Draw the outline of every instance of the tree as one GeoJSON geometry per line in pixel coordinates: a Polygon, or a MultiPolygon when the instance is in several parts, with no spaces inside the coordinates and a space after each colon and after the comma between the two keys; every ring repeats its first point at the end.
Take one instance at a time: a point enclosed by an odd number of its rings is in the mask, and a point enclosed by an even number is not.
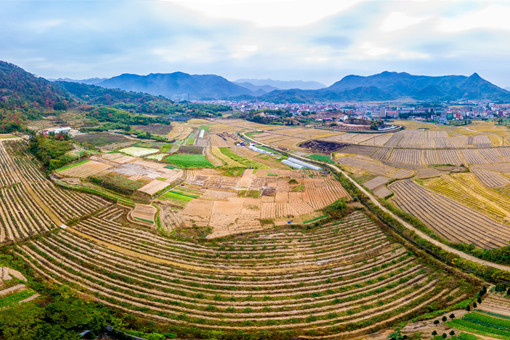
{"type": "Polygon", "coordinates": [[[22,304],[0,312],[0,331],[6,340],[20,340],[35,339],[40,327],[44,314],[44,309],[41,308],[34,304],[22,304]]]}

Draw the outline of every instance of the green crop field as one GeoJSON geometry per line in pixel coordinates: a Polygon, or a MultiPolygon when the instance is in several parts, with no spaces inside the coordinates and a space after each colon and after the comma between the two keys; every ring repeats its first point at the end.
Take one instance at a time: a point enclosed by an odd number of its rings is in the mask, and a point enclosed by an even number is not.
{"type": "Polygon", "coordinates": [[[214,168],[214,166],[208,161],[204,155],[200,154],[174,154],[165,158],[165,161],[174,165],[178,167],[187,168],[214,168]]]}
{"type": "Polygon", "coordinates": [[[60,172],[77,166],[88,162],[89,160],[90,159],[87,159],[74,163],[64,166],[56,170],[56,172],[60,172]]]}
{"type": "Polygon", "coordinates": [[[249,168],[259,168],[261,169],[268,168],[267,166],[263,164],[247,158],[240,156],[233,152],[230,148],[226,147],[219,147],[220,151],[226,156],[239,163],[240,163],[249,168]]]}
{"type": "Polygon", "coordinates": [[[31,289],[26,289],[22,291],[5,297],[0,298],[0,308],[4,308],[19,302],[30,297],[31,296],[35,294],[35,291],[31,289]]]}
{"type": "Polygon", "coordinates": [[[174,191],[169,191],[165,193],[159,198],[165,200],[170,199],[179,201],[188,202],[195,198],[197,198],[190,195],[188,195],[174,191]]]}
{"type": "Polygon", "coordinates": [[[506,320],[475,312],[464,315],[461,319],[455,319],[446,323],[447,325],[465,331],[487,336],[504,339],[510,339],[510,320],[506,320]]]}
{"type": "Polygon", "coordinates": [[[313,160],[316,160],[321,161],[327,163],[334,164],[334,161],[332,161],[330,156],[327,155],[313,154],[306,157],[309,158],[313,160]]]}

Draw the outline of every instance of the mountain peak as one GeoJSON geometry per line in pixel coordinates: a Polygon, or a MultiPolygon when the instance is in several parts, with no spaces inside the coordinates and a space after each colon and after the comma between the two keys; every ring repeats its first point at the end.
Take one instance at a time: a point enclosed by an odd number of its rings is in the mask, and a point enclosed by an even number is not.
{"type": "Polygon", "coordinates": [[[474,73],[468,78],[475,79],[483,79],[483,78],[479,76],[479,74],[475,72],[476,73],[474,73]]]}

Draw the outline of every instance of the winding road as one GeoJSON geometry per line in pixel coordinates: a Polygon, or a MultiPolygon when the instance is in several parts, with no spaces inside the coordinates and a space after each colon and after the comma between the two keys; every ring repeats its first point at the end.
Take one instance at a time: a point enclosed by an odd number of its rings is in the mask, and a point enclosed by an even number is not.
{"type": "MultiPolygon", "coordinates": [[[[386,213],[396,220],[406,228],[416,233],[420,237],[424,239],[438,247],[459,257],[469,261],[494,268],[505,271],[510,272],[510,266],[495,263],[483,260],[453,248],[439,241],[434,239],[428,235],[402,219],[385,207],[369,192],[361,185],[348,175],[349,174],[335,165],[313,160],[317,163],[321,163],[346,177],[353,184],[365,195],[369,198],[372,203],[386,213]]],[[[258,142],[247,136],[243,133],[241,136],[257,144],[275,149],[278,149],[274,146],[258,142]]],[[[292,157],[300,159],[304,161],[309,161],[309,159],[293,154],[292,157]]]]}

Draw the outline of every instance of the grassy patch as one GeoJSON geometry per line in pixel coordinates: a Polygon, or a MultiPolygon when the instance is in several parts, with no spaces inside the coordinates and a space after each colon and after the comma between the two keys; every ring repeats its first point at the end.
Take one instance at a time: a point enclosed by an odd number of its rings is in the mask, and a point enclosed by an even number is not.
{"type": "Polygon", "coordinates": [[[303,224],[305,224],[309,223],[314,222],[327,217],[327,215],[322,215],[324,216],[320,216],[309,220],[303,222],[303,224]]]}
{"type": "Polygon", "coordinates": [[[165,200],[171,199],[172,200],[184,202],[188,202],[195,198],[198,198],[198,196],[192,195],[187,194],[171,190],[160,196],[160,199],[165,200]]]}
{"type": "Polygon", "coordinates": [[[449,326],[462,330],[488,336],[504,339],[510,339],[510,320],[500,319],[476,312],[472,312],[464,315],[461,319],[455,319],[446,323],[449,326]]]}
{"type": "Polygon", "coordinates": [[[327,163],[332,164],[336,163],[332,160],[331,160],[330,156],[326,155],[317,154],[313,154],[306,157],[309,158],[313,160],[321,161],[327,163]]]}
{"type": "Polygon", "coordinates": [[[239,163],[240,163],[249,168],[267,168],[267,166],[261,163],[246,158],[236,154],[230,148],[226,147],[219,147],[220,151],[226,156],[239,163]]]}
{"type": "Polygon", "coordinates": [[[111,173],[103,176],[89,176],[88,179],[92,182],[106,188],[123,194],[130,195],[145,184],[143,181],[134,181],[127,178],[119,175],[115,175],[111,173]]]}
{"type": "Polygon", "coordinates": [[[178,167],[187,168],[215,168],[206,158],[203,154],[174,154],[165,158],[165,161],[174,165],[178,167]]]}
{"type": "Polygon", "coordinates": [[[22,291],[11,295],[10,295],[6,297],[0,298],[0,308],[8,307],[9,306],[18,303],[23,300],[26,299],[35,294],[35,291],[31,289],[26,289],[22,291]]]}
{"type": "Polygon", "coordinates": [[[246,193],[246,197],[256,198],[260,197],[261,193],[261,191],[257,190],[248,190],[246,193]]]}
{"type": "Polygon", "coordinates": [[[246,168],[234,167],[233,168],[229,168],[225,169],[222,173],[222,175],[227,176],[233,177],[237,177],[242,175],[245,169],[246,168]]]}
{"type": "Polygon", "coordinates": [[[269,176],[276,177],[279,175],[276,173],[272,173],[270,172],[266,175],[269,176]]]}
{"type": "Polygon", "coordinates": [[[146,222],[150,223],[154,223],[154,221],[148,220],[138,217],[133,217],[136,219],[146,222]]]}
{"type": "Polygon", "coordinates": [[[157,177],[156,179],[161,181],[165,181],[167,179],[162,177],[157,177]]]}
{"type": "Polygon", "coordinates": [[[210,130],[209,126],[205,125],[202,125],[198,128],[201,130],[205,130],[207,132],[211,131],[210,130]]]}
{"type": "Polygon", "coordinates": [[[170,152],[171,148],[172,150],[173,144],[174,143],[165,143],[160,149],[161,152],[166,153],[170,152]]]}
{"type": "Polygon", "coordinates": [[[293,186],[291,189],[291,192],[303,192],[305,191],[305,187],[304,184],[300,184],[300,185],[293,186]]]}
{"type": "Polygon", "coordinates": [[[56,170],[56,172],[60,172],[68,169],[73,168],[77,166],[88,162],[89,160],[90,159],[87,159],[74,163],[64,166],[56,170]]]}
{"type": "Polygon", "coordinates": [[[94,146],[101,146],[103,145],[130,141],[129,139],[122,135],[113,134],[105,132],[100,133],[95,133],[81,134],[73,137],[74,140],[80,143],[87,144],[94,146]]]}

